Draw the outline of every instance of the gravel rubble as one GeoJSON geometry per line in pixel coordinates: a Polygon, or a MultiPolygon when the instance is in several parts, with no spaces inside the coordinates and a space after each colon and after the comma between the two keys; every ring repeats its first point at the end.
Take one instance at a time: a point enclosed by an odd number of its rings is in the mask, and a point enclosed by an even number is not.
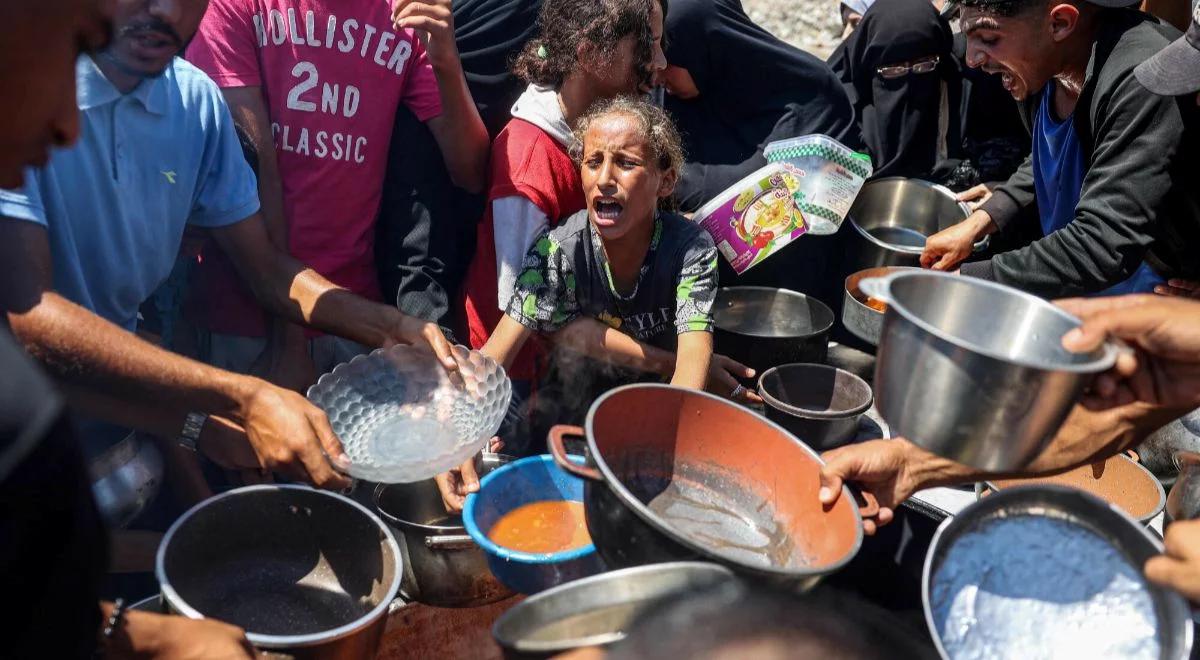
{"type": "Polygon", "coordinates": [[[824,60],[828,57],[840,42],[841,26],[838,0],[742,0],[743,7],[754,21],[781,39],[811,53],[824,60]]]}

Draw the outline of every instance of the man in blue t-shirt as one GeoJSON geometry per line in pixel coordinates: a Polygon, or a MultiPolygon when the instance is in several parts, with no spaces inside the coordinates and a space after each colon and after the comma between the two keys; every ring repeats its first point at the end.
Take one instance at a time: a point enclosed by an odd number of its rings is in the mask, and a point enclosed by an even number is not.
{"type": "MultiPolygon", "coordinates": [[[[327,487],[343,488],[349,483],[332,465],[345,459],[324,415],[302,397],[257,379],[217,370],[161,350],[133,336],[138,305],[170,274],[186,223],[207,228],[233,260],[264,306],[276,314],[374,347],[394,343],[429,343],[450,365],[449,347],[436,326],[402,315],[394,308],[368,301],[334,285],[272,244],[259,210],[254,176],[245,161],[226,105],[215,83],[176,55],[195,32],[208,0],[162,3],[122,0],[116,3],[114,39],[104,51],[78,58],[75,73],[82,137],[77,145],[54,153],[47,166],[26,172],[23,189],[0,192],[0,261],[8,269],[0,282],[0,298],[15,336],[71,389],[86,413],[112,423],[138,428],[200,450],[228,467],[280,469],[292,477],[327,487]]],[[[106,451],[107,440],[84,448],[93,455],[106,451]]]]}
{"type": "Polygon", "coordinates": [[[928,238],[921,265],[944,271],[958,268],[983,236],[1015,226],[1037,211],[1043,236],[1024,247],[961,266],[961,274],[989,279],[1047,297],[1151,290],[1163,277],[1192,278],[1200,275],[1200,260],[1195,259],[1194,246],[1200,239],[1200,202],[1190,189],[1200,133],[1200,116],[1195,105],[1151,95],[1133,73],[1136,67],[1167,45],[1178,31],[1128,7],[1130,0],[1090,0],[1070,4],[1040,0],[962,0],[962,27],[967,39],[967,64],[999,76],[1006,89],[1019,102],[1022,118],[1033,134],[1034,149],[1029,159],[964,221],[928,238]]]}

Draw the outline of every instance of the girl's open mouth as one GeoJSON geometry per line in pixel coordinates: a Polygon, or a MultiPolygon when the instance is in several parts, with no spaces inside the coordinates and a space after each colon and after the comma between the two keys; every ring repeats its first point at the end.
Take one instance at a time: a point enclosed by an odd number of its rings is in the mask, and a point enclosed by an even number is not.
{"type": "Polygon", "coordinates": [[[623,207],[620,203],[612,200],[596,200],[593,204],[593,209],[596,219],[607,222],[614,222],[621,214],[623,207]]]}

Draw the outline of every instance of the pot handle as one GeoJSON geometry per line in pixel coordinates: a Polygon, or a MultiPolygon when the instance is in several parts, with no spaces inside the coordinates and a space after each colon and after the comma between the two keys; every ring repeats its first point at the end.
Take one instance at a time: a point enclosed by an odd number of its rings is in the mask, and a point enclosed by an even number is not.
{"type": "Polygon", "coordinates": [[[866,518],[874,517],[879,513],[880,507],[878,501],[873,494],[862,490],[850,484],[846,484],[859,509],[861,517],[866,518]]]}
{"type": "Polygon", "coordinates": [[[424,539],[426,547],[433,550],[458,550],[473,549],[477,547],[473,539],[468,535],[447,535],[443,536],[428,536],[424,539]]]}
{"type": "Polygon", "coordinates": [[[553,458],[560,468],[577,477],[597,481],[603,481],[603,475],[593,467],[579,464],[571,460],[566,451],[564,442],[567,436],[578,437],[586,437],[584,429],[578,426],[564,425],[556,425],[549,431],[547,443],[553,458]]]}
{"type": "Polygon", "coordinates": [[[859,288],[863,293],[869,297],[877,299],[889,305],[893,304],[893,300],[890,293],[890,284],[892,276],[888,275],[889,276],[865,278],[859,281],[859,288]]]}

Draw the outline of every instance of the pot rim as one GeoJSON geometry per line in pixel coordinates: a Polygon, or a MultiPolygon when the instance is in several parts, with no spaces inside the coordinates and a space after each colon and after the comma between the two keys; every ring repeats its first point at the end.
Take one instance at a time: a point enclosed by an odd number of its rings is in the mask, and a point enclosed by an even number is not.
{"type": "MultiPolygon", "coordinates": [[[[881,278],[888,292],[886,319],[893,311],[904,320],[911,323],[941,341],[1004,364],[1048,372],[1056,372],[1076,374],[1093,374],[1106,371],[1114,366],[1117,355],[1117,348],[1112,341],[1107,341],[1102,345],[1099,357],[1085,363],[1052,365],[1021,358],[1008,356],[943,331],[919,317],[891,294],[891,286],[898,280],[915,277],[928,277],[967,282],[972,286],[979,286],[1018,296],[1027,303],[1049,310],[1060,317],[1067,319],[1081,326],[1083,321],[1052,303],[1024,291],[986,280],[948,273],[923,269],[919,272],[897,272],[881,278]]],[[[886,335],[884,331],[880,339],[881,344],[886,335]]]]}
{"type": "Polygon", "coordinates": [[[475,521],[475,505],[488,484],[507,471],[515,471],[522,466],[537,463],[545,463],[555,470],[562,470],[551,455],[537,455],[520,459],[498,468],[480,480],[480,490],[467,496],[462,517],[467,534],[487,553],[508,561],[533,565],[555,564],[580,559],[596,553],[594,542],[580,548],[554,553],[533,553],[518,551],[501,546],[492,541],[475,521]]]}
{"type": "MultiPolygon", "coordinates": [[[[957,200],[957,196],[944,186],[921,179],[898,176],[894,176],[869,180],[864,184],[860,194],[873,184],[880,183],[904,182],[932,190],[954,202],[964,213],[963,221],[971,214],[970,207],[966,204],[957,200]]],[[[852,214],[848,214],[851,223],[855,230],[864,238],[879,248],[898,253],[918,256],[924,252],[924,248],[918,248],[887,243],[878,239],[860,225],[852,214]]],[[[989,242],[989,237],[985,237],[974,243],[972,251],[977,252],[985,248],[989,242]]]]}
{"type": "Polygon", "coordinates": [[[721,291],[772,291],[792,297],[802,298],[810,306],[815,305],[819,309],[824,309],[828,314],[830,319],[829,323],[808,333],[793,335],[783,336],[744,332],[731,330],[722,327],[717,323],[714,312],[714,328],[731,335],[767,339],[776,339],[787,340],[812,338],[831,331],[836,322],[836,318],[831,308],[823,302],[816,298],[790,289],[764,286],[727,286],[718,288],[717,293],[718,297],[721,291]]]}
{"type": "Polygon", "coordinates": [[[386,523],[399,527],[406,531],[412,531],[426,535],[456,535],[465,533],[465,527],[461,525],[432,525],[413,522],[395,515],[380,506],[380,496],[387,488],[396,484],[381,484],[377,484],[372,494],[372,500],[379,515],[386,523]]]}
{"type": "MultiPolygon", "coordinates": [[[[1142,525],[1147,525],[1165,509],[1166,501],[1166,492],[1163,486],[1149,469],[1137,461],[1124,454],[1115,454],[1114,457],[1125,460],[1137,467],[1157,490],[1159,496],[1157,505],[1150,513],[1136,518],[1142,525]]],[[[994,493],[1026,485],[1032,486],[1043,485],[1034,478],[1028,483],[1010,486],[1003,488],[998,488],[994,479],[984,481],[985,486],[994,493]]],[[[1059,485],[1057,484],[1044,484],[1048,485],[1059,485]]]]}
{"type": "MultiPolygon", "coordinates": [[[[492,625],[492,636],[504,647],[531,653],[561,652],[581,647],[609,645],[625,638],[625,633],[601,633],[556,642],[542,641],[501,640],[499,632],[503,624],[520,614],[521,608],[533,606],[540,602],[552,599],[562,593],[585,589],[590,585],[650,574],[688,570],[697,570],[709,572],[727,579],[737,580],[736,574],[725,566],[711,561],[691,560],[648,564],[604,572],[561,584],[528,597],[502,614],[492,625]]],[[[648,603],[664,594],[643,599],[648,603]]],[[[581,614],[590,611],[585,609],[568,615],[581,614]]]]}
{"type": "Polygon", "coordinates": [[[864,379],[846,370],[828,365],[813,363],[790,363],[769,368],[759,377],[757,391],[767,404],[775,409],[795,417],[826,421],[849,419],[861,416],[874,404],[873,389],[864,379]],[[799,367],[813,370],[830,371],[847,375],[854,381],[864,387],[868,394],[866,402],[847,410],[834,412],[805,409],[782,401],[770,394],[764,386],[764,381],[769,374],[786,369],[799,367]]]}
{"type": "Polygon", "coordinates": [[[238,488],[213,496],[191,507],[173,523],[164,536],[156,552],[155,572],[164,600],[183,615],[191,619],[204,619],[204,615],[187,603],[176,591],[167,579],[165,567],[165,556],[171,540],[177,531],[201,509],[221,500],[257,491],[297,490],[335,499],[352,506],[361,512],[380,530],[387,545],[391,549],[395,564],[394,575],[384,597],[378,605],[358,618],[341,626],[325,631],[300,635],[271,635],[246,632],[247,639],[255,646],[261,648],[281,648],[314,646],[345,637],[371,625],[381,616],[386,616],[389,607],[398,593],[404,571],[403,561],[399,546],[387,525],[364,506],[350,498],[339,494],[294,484],[265,484],[238,488]]]}
{"type": "MultiPolygon", "coordinates": [[[[951,526],[961,520],[961,525],[967,525],[977,522],[964,517],[983,509],[998,508],[1009,499],[1020,501],[1033,493],[1049,491],[1062,495],[1079,495],[1087,506],[1099,509],[1107,509],[1126,521],[1134,534],[1148,543],[1157,555],[1163,552],[1163,542],[1144,525],[1134,519],[1118,507],[1090,493],[1077,489],[1055,484],[1039,484],[1013,487],[995,493],[987,498],[976,500],[960,511],[942,521],[932,536],[923,564],[921,583],[922,607],[927,628],[941,658],[949,659],[933,616],[930,594],[931,590],[933,563],[936,554],[951,526]]],[[[1028,510],[1054,510],[1060,518],[1077,525],[1080,515],[1063,506],[1039,505],[1028,510]]],[[[1183,658],[1191,650],[1193,643],[1193,628],[1190,615],[1184,628],[1183,658]]],[[[1162,589],[1166,598],[1183,603],[1183,609],[1190,614],[1190,607],[1178,592],[1162,589]]],[[[1110,539],[1104,539],[1124,554],[1123,549],[1110,539]]],[[[1159,588],[1151,584],[1152,589],[1159,588]]]]}
{"type": "MultiPolygon", "coordinates": [[[[841,497],[848,501],[855,523],[855,540],[850,551],[837,561],[823,566],[788,569],[771,566],[753,565],[718,554],[677,533],[669,526],[665,524],[630,492],[611,470],[599,451],[594,438],[594,421],[597,409],[610,398],[629,390],[663,389],[682,392],[690,396],[704,397],[750,415],[755,414],[723,398],[703,391],[656,383],[640,383],[621,386],[610,390],[595,401],[589,409],[585,424],[586,438],[591,459],[604,477],[604,484],[614,492],[623,505],[631,509],[644,522],[670,539],[697,553],[706,560],[732,565],[748,572],[789,579],[826,575],[837,571],[850,562],[861,549],[864,533],[861,514],[848,487],[843,484],[841,497]]],[[[779,425],[763,416],[755,415],[758,421],[773,428],[795,443],[797,447],[816,461],[819,466],[826,465],[818,453],[779,425]]]]}

